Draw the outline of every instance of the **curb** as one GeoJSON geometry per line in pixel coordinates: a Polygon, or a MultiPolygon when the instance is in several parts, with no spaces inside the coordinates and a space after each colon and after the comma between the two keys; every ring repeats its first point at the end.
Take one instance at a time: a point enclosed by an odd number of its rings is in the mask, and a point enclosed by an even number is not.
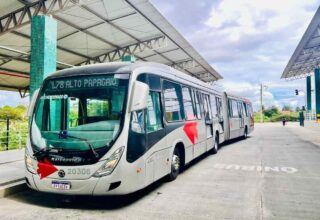
{"type": "Polygon", "coordinates": [[[26,183],[25,180],[21,180],[21,181],[16,182],[3,186],[0,187],[0,198],[3,198],[25,190],[28,188],[26,183]]]}

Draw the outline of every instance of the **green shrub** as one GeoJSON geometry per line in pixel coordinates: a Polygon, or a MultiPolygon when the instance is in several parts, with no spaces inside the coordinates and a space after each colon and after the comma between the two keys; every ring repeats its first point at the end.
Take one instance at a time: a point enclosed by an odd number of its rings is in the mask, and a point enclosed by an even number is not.
{"type": "Polygon", "coordinates": [[[286,121],[289,121],[294,122],[299,120],[299,117],[297,115],[291,114],[279,114],[281,115],[276,115],[272,117],[271,116],[271,120],[270,118],[271,122],[276,122],[281,121],[285,118],[286,121]]]}

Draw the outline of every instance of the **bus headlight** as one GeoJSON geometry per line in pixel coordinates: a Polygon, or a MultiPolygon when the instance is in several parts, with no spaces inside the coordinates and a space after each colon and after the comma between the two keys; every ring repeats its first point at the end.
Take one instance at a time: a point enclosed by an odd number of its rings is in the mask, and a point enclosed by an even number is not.
{"type": "Polygon", "coordinates": [[[34,174],[36,174],[36,172],[33,166],[33,160],[31,156],[29,155],[28,151],[26,151],[25,156],[25,161],[26,167],[28,171],[34,174]]]}
{"type": "Polygon", "coordinates": [[[121,147],[115,151],[106,161],[101,168],[100,168],[92,175],[95,177],[100,177],[105,176],[111,174],[117,165],[121,157],[124,150],[124,147],[121,147]]]}

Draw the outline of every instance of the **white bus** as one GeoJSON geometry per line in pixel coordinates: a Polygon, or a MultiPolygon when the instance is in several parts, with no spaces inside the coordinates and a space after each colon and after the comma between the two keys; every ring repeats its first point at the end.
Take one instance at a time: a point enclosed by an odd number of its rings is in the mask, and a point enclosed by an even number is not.
{"type": "Polygon", "coordinates": [[[252,131],[253,126],[251,105],[249,101],[215,91],[212,86],[165,65],[152,63],[114,63],[94,65],[72,68],[56,72],[45,79],[41,88],[35,91],[32,97],[28,113],[31,121],[25,156],[26,168],[26,182],[30,188],[41,191],[65,194],[106,195],[125,194],[139,190],[165,176],[170,180],[174,180],[185,165],[194,159],[208,151],[217,153],[219,144],[226,140],[240,136],[245,136],[252,131]]]}

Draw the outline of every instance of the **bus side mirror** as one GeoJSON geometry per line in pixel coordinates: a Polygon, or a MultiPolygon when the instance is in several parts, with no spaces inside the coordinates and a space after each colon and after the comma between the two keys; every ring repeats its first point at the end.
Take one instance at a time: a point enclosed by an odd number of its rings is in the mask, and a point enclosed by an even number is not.
{"type": "Polygon", "coordinates": [[[147,107],[147,104],[149,92],[149,87],[147,84],[137,81],[135,81],[133,86],[131,102],[130,107],[130,112],[131,112],[144,109],[147,107]]]}
{"type": "Polygon", "coordinates": [[[39,93],[40,89],[36,89],[38,90],[35,90],[30,101],[29,108],[28,106],[27,116],[30,117],[32,116],[33,110],[35,106],[36,101],[39,93]]]}

